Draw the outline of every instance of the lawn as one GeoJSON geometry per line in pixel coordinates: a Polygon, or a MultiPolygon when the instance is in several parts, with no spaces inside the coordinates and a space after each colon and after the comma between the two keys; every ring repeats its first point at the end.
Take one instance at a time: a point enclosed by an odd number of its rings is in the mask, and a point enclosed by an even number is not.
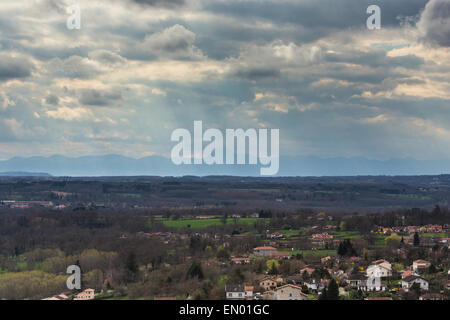
{"type": "MultiPolygon", "coordinates": [[[[201,229],[216,225],[223,225],[222,219],[216,218],[214,219],[193,219],[163,220],[159,220],[166,226],[172,228],[186,228],[188,227],[192,229],[201,229]]],[[[265,218],[237,218],[239,219],[229,218],[227,220],[227,224],[234,224],[236,219],[237,224],[246,224],[250,225],[255,223],[257,221],[265,221],[267,225],[271,219],[265,218]]]]}
{"type": "Polygon", "coordinates": [[[384,247],[386,244],[386,239],[382,237],[377,237],[377,239],[375,241],[375,246],[378,247],[384,247]]]}
{"type": "Polygon", "coordinates": [[[358,231],[337,231],[330,233],[337,239],[359,239],[362,237],[359,233],[358,231]]]}
{"type": "Polygon", "coordinates": [[[385,194],[389,197],[399,198],[406,199],[412,199],[427,200],[431,200],[432,198],[428,196],[424,196],[413,194],[385,194]]]}
{"type": "Polygon", "coordinates": [[[291,254],[292,255],[302,254],[304,256],[329,256],[327,255],[333,256],[337,255],[337,251],[335,250],[329,250],[323,249],[325,250],[296,250],[292,251],[288,250],[280,250],[280,252],[286,252],[291,254]]]}
{"type": "Polygon", "coordinates": [[[305,230],[303,229],[292,229],[288,230],[279,230],[277,231],[285,236],[292,236],[296,235],[303,234],[305,230]]]}
{"type": "Polygon", "coordinates": [[[422,235],[425,237],[435,237],[446,238],[450,237],[450,233],[448,232],[443,232],[441,233],[423,233],[422,235]]]}

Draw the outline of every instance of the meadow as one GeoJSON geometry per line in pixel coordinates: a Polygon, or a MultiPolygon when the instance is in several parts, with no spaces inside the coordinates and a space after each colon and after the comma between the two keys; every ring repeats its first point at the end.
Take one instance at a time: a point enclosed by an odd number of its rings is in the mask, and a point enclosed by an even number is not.
{"type": "MultiPolygon", "coordinates": [[[[160,220],[164,226],[178,229],[182,228],[201,229],[217,225],[224,225],[223,220],[218,218],[214,218],[212,219],[177,219],[179,220],[162,219],[160,220]]],[[[264,221],[267,225],[271,219],[265,218],[227,218],[226,224],[230,225],[235,224],[244,224],[251,225],[258,221],[264,221]]]]}

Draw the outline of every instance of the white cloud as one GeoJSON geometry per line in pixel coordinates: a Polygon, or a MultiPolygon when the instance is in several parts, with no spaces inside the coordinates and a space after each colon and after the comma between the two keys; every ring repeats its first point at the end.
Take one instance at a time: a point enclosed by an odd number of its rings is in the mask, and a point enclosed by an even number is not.
{"type": "Polygon", "coordinates": [[[47,116],[54,119],[58,119],[67,121],[84,120],[89,120],[94,118],[94,116],[91,110],[83,107],[71,108],[65,106],[61,106],[63,107],[60,107],[55,110],[47,110],[46,112],[47,116]]]}
{"type": "Polygon", "coordinates": [[[152,94],[161,96],[165,96],[163,97],[167,96],[167,93],[163,90],[158,88],[154,88],[151,90],[152,94]]]}

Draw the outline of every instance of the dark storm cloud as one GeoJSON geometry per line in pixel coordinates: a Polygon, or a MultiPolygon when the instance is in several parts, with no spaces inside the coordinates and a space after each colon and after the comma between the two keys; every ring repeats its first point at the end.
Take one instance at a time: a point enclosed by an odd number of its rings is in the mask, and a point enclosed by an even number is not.
{"type": "Polygon", "coordinates": [[[320,28],[345,28],[355,26],[364,26],[367,18],[366,9],[371,5],[375,4],[381,7],[382,13],[382,25],[399,25],[398,16],[413,16],[419,14],[421,9],[424,8],[428,0],[379,0],[375,2],[372,0],[345,0],[341,1],[329,0],[310,0],[294,2],[266,1],[240,1],[230,0],[228,1],[205,1],[204,6],[205,10],[226,15],[237,17],[243,17],[249,19],[262,19],[267,20],[281,24],[293,24],[315,29],[320,28]]]}
{"type": "Polygon", "coordinates": [[[91,89],[89,90],[85,90],[81,91],[81,94],[79,98],[79,102],[84,105],[95,106],[112,106],[116,105],[122,101],[122,95],[120,91],[104,91],[91,89]]]}
{"type": "Polygon", "coordinates": [[[271,68],[265,68],[261,67],[259,68],[255,68],[241,69],[234,71],[234,75],[240,78],[243,78],[254,81],[261,80],[267,80],[279,78],[281,75],[281,71],[277,69],[271,68]]]}
{"type": "Polygon", "coordinates": [[[7,81],[13,79],[18,79],[25,78],[30,76],[33,69],[34,69],[34,65],[28,60],[24,58],[12,57],[1,53],[0,58],[0,81],[7,81]]]}
{"type": "Polygon", "coordinates": [[[422,14],[417,26],[422,33],[422,40],[428,43],[445,47],[450,47],[450,0],[430,0],[422,14]]]}
{"type": "Polygon", "coordinates": [[[59,97],[53,94],[51,94],[45,97],[45,103],[49,105],[58,105],[59,103],[59,97]]]}

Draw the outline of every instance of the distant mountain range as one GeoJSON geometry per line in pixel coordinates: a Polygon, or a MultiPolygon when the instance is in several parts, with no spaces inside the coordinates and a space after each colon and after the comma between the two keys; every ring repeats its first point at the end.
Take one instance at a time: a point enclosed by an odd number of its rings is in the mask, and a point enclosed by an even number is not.
{"type": "MultiPolygon", "coordinates": [[[[187,165],[177,166],[172,163],[170,159],[160,156],[151,156],[138,159],[117,155],[87,156],[72,158],[59,155],[47,157],[38,156],[26,158],[16,157],[6,160],[0,161],[0,172],[5,172],[0,175],[25,176],[138,176],[146,175],[153,176],[172,176],[195,175],[199,176],[216,175],[259,176],[260,172],[260,165],[187,165]]],[[[278,176],[345,176],[368,175],[433,175],[450,173],[450,160],[418,160],[409,158],[403,159],[393,159],[384,161],[361,158],[322,158],[309,156],[307,157],[281,157],[278,176]]]]}
{"type": "Polygon", "coordinates": [[[17,177],[51,177],[51,175],[47,173],[35,172],[0,172],[0,176],[17,177]]]}

